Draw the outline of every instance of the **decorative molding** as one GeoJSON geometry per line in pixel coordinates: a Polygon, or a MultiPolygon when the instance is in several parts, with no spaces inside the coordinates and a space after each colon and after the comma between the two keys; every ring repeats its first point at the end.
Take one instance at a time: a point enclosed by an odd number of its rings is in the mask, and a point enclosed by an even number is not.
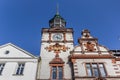
{"type": "Polygon", "coordinates": [[[73,29],[71,28],[60,28],[57,27],[53,28],[42,28],[42,34],[44,32],[48,32],[46,33],[50,32],[54,33],[58,32],[62,32],[71,33],[72,32],[73,34],[73,29]]]}
{"type": "Polygon", "coordinates": [[[89,41],[85,44],[83,45],[87,48],[84,50],[90,51],[91,52],[97,50],[93,47],[95,47],[95,44],[93,44],[89,41]]]}
{"type": "Polygon", "coordinates": [[[120,58],[115,58],[116,61],[120,61],[120,58]]]}
{"type": "Polygon", "coordinates": [[[49,51],[49,52],[54,51],[54,53],[60,53],[60,51],[66,52],[69,48],[64,45],[59,45],[61,44],[57,43],[54,45],[49,45],[51,46],[44,48],[49,51]]]}
{"type": "Polygon", "coordinates": [[[63,66],[64,62],[65,63],[60,57],[59,59],[59,55],[56,54],[55,58],[51,61],[50,60],[50,64],[49,62],[50,66],[55,66],[59,65],[63,66]]]}
{"type": "Polygon", "coordinates": [[[114,73],[119,74],[120,74],[120,71],[117,71],[114,73]]]}
{"type": "Polygon", "coordinates": [[[111,55],[104,55],[106,54],[98,55],[91,55],[79,54],[74,54],[69,57],[72,59],[113,59],[116,58],[111,55]]]}
{"type": "Polygon", "coordinates": [[[115,59],[114,59],[112,59],[112,63],[114,63],[115,65],[116,61],[115,59]]]}
{"type": "MultiPolygon", "coordinates": [[[[91,76],[93,77],[87,76],[75,76],[75,78],[79,79],[77,78],[82,79],[80,78],[87,79],[91,79],[89,78],[94,79],[97,77],[95,77],[91,76]]],[[[114,79],[115,78],[120,79],[120,76],[109,76],[105,77],[102,78],[104,78],[108,79],[106,78],[110,79],[114,79]]]]}
{"type": "Polygon", "coordinates": [[[63,41],[65,40],[61,41],[54,41],[50,40],[52,41],[47,40],[49,41],[44,40],[40,41],[43,42],[50,43],[48,42],[55,43],[59,43],[57,42],[62,43],[66,43],[64,42],[69,43],[74,43],[74,41],[73,40],[69,40],[63,41]]]}
{"type": "Polygon", "coordinates": [[[51,42],[51,31],[49,34],[49,42],[51,42]]]}
{"type": "Polygon", "coordinates": [[[73,59],[71,60],[73,64],[74,63],[76,62],[76,59],[73,59]]]}

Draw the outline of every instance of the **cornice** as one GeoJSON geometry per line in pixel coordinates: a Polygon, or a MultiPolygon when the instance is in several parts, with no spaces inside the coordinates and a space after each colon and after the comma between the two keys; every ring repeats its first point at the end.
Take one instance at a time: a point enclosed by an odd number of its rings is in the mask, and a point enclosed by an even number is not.
{"type": "MultiPolygon", "coordinates": [[[[88,76],[75,76],[74,78],[97,78],[97,77],[93,77],[92,75],[91,77],[88,76]]],[[[120,76],[106,76],[106,77],[100,77],[100,78],[120,78],[120,76]]],[[[99,77],[98,78],[99,78],[99,77]]]]}
{"type": "Polygon", "coordinates": [[[50,33],[50,32],[54,33],[59,32],[70,32],[71,33],[72,32],[73,34],[73,29],[71,28],[42,28],[42,33],[45,32],[50,33]]]}
{"type": "Polygon", "coordinates": [[[71,60],[72,59],[111,59],[116,58],[111,55],[109,54],[101,54],[103,55],[100,54],[96,55],[92,54],[94,55],[90,54],[92,55],[80,54],[73,54],[69,56],[71,60]]]}
{"type": "Polygon", "coordinates": [[[0,57],[0,59],[40,59],[37,57],[33,58],[23,57],[0,57]]]}
{"type": "Polygon", "coordinates": [[[74,43],[74,41],[70,40],[72,41],[66,41],[68,40],[64,41],[51,41],[53,40],[49,41],[42,40],[41,42],[50,43],[59,43],[57,42],[62,43],[74,43]]]}
{"type": "Polygon", "coordinates": [[[119,58],[115,58],[116,61],[120,61],[120,56],[119,58]]]}

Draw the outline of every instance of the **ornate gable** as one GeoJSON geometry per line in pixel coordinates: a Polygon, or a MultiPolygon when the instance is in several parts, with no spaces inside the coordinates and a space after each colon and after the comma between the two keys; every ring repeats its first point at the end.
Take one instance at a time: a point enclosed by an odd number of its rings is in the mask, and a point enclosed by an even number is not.
{"type": "Polygon", "coordinates": [[[93,37],[92,35],[91,37],[90,31],[88,29],[84,29],[86,30],[83,30],[81,34],[82,34],[81,38],[78,39],[79,45],[80,46],[75,47],[73,52],[77,54],[79,53],[84,54],[90,54],[88,55],[93,54],[97,54],[95,55],[100,54],[110,54],[109,48],[108,50],[106,47],[102,46],[99,44],[98,43],[98,39],[93,37]],[[79,47],[79,51],[78,49],[79,47]]]}
{"type": "Polygon", "coordinates": [[[30,53],[22,49],[11,43],[10,43],[0,46],[0,58],[38,58],[36,57],[30,53]]]}

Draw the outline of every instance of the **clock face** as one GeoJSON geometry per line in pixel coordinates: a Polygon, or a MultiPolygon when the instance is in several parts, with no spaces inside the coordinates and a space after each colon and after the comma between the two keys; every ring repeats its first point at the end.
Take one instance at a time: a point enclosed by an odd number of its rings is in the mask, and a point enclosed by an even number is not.
{"type": "Polygon", "coordinates": [[[53,36],[53,40],[56,41],[61,41],[62,39],[62,35],[60,34],[54,34],[53,36]]]}

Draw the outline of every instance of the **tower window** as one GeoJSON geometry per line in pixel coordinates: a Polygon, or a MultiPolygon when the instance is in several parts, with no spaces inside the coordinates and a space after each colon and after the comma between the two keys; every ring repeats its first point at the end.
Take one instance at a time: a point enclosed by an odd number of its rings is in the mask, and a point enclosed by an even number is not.
{"type": "Polygon", "coordinates": [[[18,63],[18,67],[16,71],[16,75],[23,75],[24,68],[25,64],[24,63],[20,63],[19,65],[18,63]]]}
{"type": "Polygon", "coordinates": [[[2,75],[2,72],[4,68],[5,64],[3,63],[1,64],[0,62],[0,75],[2,75]]]}
{"type": "Polygon", "coordinates": [[[105,77],[106,75],[106,73],[105,68],[103,63],[86,63],[86,67],[87,75],[90,76],[101,77],[105,77]]]}
{"type": "Polygon", "coordinates": [[[52,80],[57,80],[55,79],[59,80],[62,80],[63,78],[63,67],[61,66],[52,66],[52,80]]]}

